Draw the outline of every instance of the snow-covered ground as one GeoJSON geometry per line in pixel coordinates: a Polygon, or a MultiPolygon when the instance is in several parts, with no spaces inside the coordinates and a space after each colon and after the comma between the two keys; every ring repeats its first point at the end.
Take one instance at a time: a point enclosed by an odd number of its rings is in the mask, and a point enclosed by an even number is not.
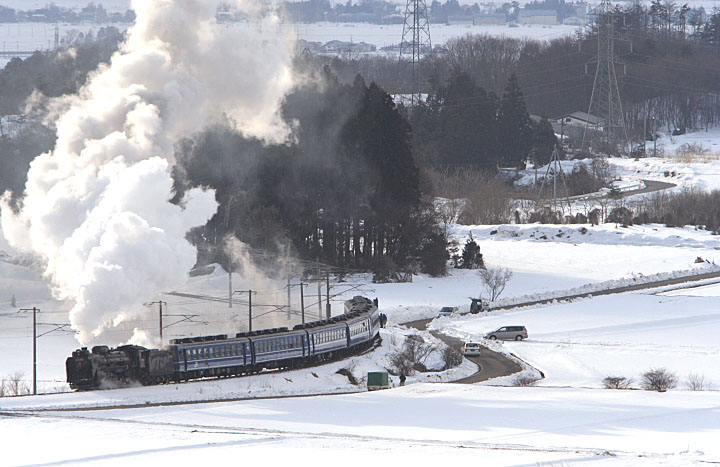
{"type": "MultiPolygon", "coordinates": [[[[352,42],[365,42],[381,47],[399,44],[402,37],[403,24],[387,25],[382,25],[363,23],[310,23],[308,24],[287,24],[282,27],[294,30],[299,39],[325,43],[332,40],[338,40],[352,42]]],[[[509,27],[505,25],[458,25],[432,24],[430,28],[431,39],[433,44],[443,44],[450,39],[470,34],[483,34],[513,38],[523,38],[547,41],[572,35],[577,31],[578,26],[560,25],[525,25],[518,27],[509,27]]]]}
{"type": "MultiPolygon", "coordinates": [[[[476,371],[469,361],[454,370],[412,375],[406,387],[372,393],[364,392],[363,375],[387,367],[386,357],[411,331],[395,324],[383,332],[383,347],[349,361],[293,372],[186,384],[0,399],[1,410],[52,410],[25,417],[0,418],[0,438],[7,441],[3,464],[22,465],[53,462],[101,465],[168,463],[190,464],[200,459],[221,459],[242,454],[244,459],[306,459],[322,447],[317,463],[359,465],[376,461],[430,464],[451,456],[459,461],[484,461],[499,465],[573,465],[584,461],[605,465],[696,465],[720,461],[716,440],[720,433],[718,391],[690,391],[684,386],[690,372],[704,378],[707,389],[720,386],[720,346],[717,341],[720,313],[716,305],[720,285],[710,285],[689,289],[670,287],[522,309],[437,319],[432,327],[471,340],[498,326],[520,324],[528,327],[530,338],[525,342],[487,343],[501,352],[510,352],[542,371],[546,377],[535,387],[512,387],[512,377],[476,385],[430,384],[460,378],[476,371]],[[679,388],[663,393],[601,389],[604,376],[625,376],[639,382],[642,372],[663,366],[680,378],[679,388]],[[57,413],[61,409],[167,401],[205,401],[249,397],[253,400],[207,404],[57,413]],[[48,441],[43,450],[27,450],[28,435],[48,441]],[[335,371],[348,367],[361,381],[357,387],[335,371]],[[354,394],[278,399],[274,397],[317,393],[350,393],[354,394]]],[[[508,298],[640,275],[692,269],[697,255],[714,261],[719,241],[707,232],[650,225],[617,230],[613,225],[571,227],[533,226],[453,227],[453,232],[461,241],[471,229],[489,266],[505,266],[516,272],[505,293],[508,298]]],[[[417,276],[408,284],[366,284],[364,293],[376,296],[393,323],[434,315],[441,305],[459,305],[463,310],[482,288],[476,271],[455,271],[440,280],[417,276]]],[[[17,368],[29,373],[31,316],[15,313],[4,297],[0,317],[0,362],[4,375],[17,368]]],[[[39,379],[62,379],[63,360],[76,345],[71,335],[51,334],[39,338],[39,379]]],[[[1,263],[2,290],[15,290],[18,306],[30,306],[28,297],[48,298],[48,290],[36,275],[23,267],[1,263]]],[[[227,276],[218,272],[192,280],[185,292],[222,295],[227,289],[227,276]]],[[[369,281],[369,276],[354,276],[348,282],[369,281]]],[[[442,367],[437,354],[430,366],[442,367]]],[[[63,305],[46,301],[43,307],[63,305]]]]}
{"type": "MultiPolygon", "coordinates": [[[[68,464],[102,466],[127,465],[196,465],[232,459],[272,464],[292,462],[301,465],[343,466],[382,465],[438,465],[448,461],[481,465],[518,466],[583,465],[620,466],[664,466],[707,465],[718,461],[718,393],[677,391],[666,393],[557,388],[500,388],[445,384],[420,384],[385,391],[309,398],[279,399],[119,410],[75,412],[48,412],[26,417],[0,417],[0,431],[3,441],[3,465],[68,464]],[[27,448],[42,439],[42,449],[27,448]]],[[[101,398],[103,394],[79,394],[77,398],[101,398]]],[[[11,407],[21,405],[10,400],[11,407]]]]}
{"type": "MultiPolygon", "coordinates": [[[[90,2],[83,0],[54,0],[51,2],[44,0],[0,0],[0,5],[22,11],[46,8],[49,4],[53,4],[59,7],[77,10],[87,6],[90,2]]],[[[130,9],[131,0],[102,0],[93,2],[97,5],[100,4],[109,12],[124,12],[130,9]]]]}
{"type": "MultiPolygon", "coordinates": [[[[390,318],[390,327],[383,331],[383,347],[347,361],[295,372],[144,388],[140,387],[81,393],[50,394],[0,399],[0,411],[11,411],[13,416],[0,415],[0,437],[3,441],[3,465],[58,463],[101,465],[168,463],[188,464],[240,455],[245,459],[312,459],[319,464],[365,465],[369,462],[410,462],[427,465],[448,459],[504,465],[573,465],[590,462],[600,465],[656,466],[703,465],[720,462],[720,308],[720,279],[707,279],[691,286],[679,285],[517,309],[435,319],[431,328],[465,339],[479,340],[488,331],[507,325],[525,325],[530,339],[520,342],[487,342],[492,349],[513,355],[544,373],[535,387],[513,387],[513,376],[473,385],[442,384],[475,372],[471,362],[444,372],[438,350],[427,363],[436,371],[411,376],[406,387],[372,393],[364,393],[363,378],[368,372],[388,367],[387,354],[398,348],[412,331],[397,323],[435,316],[442,305],[468,310],[469,298],[484,294],[478,271],[451,270],[449,277],[434,279],[422,275],[405,284],[373,284],[369,275],[350,276],[336,291],[346,290],[333,305],[333,315],[341,312],[341,300],[357,293],[379,298],[380,307],[390,318]],[[678,386],[664,393],[602,389],[605,376],[632,378],[638,390],[643,372],[662,367],[678,376],[678,386]],[[67,412],[58,409],[166,402],[191,401],[193,405],[67,412]],[[361,381],[357,386],[336,371],[346,367],[361,381]],[[703,381],[704,391],[691,391],[686,384],[692,379],[703,381]],[[43,439],[43,449],[29,449],[29,439],[43,439]],[[18,417],[22,410],[51,410],[18,417]],[[323,393],[333,396],[277,398],[323,393]],[[200,402],[252,398],[211,404],[200,402]]],[[[652,277],[668,277],[716,270],[720,260],[720,238],[700,229],[644,225],[623,228],[614,224],[557,226],[538,225],[448,226],[461,248],[471,231],[489,267],[508,267],[514,274],[501,298],[511,301],[642,282],[652,277]]],[[[64,390],[64,360],[77,345],[72,334],[54,329],[67,322],[68,304],[55,301],[42,278],[13,252],[0,235],[0,290],[0,377],[22,371],[26,383],[32,373],[32,313],[17,310],[39,306],[38,373],[40,392],[64,390]]],[[[156,297],[167,301],[166,316],[195,318],[167,329],[164,339],[245,329],[245,307],[203,299],[228,297],[228,276],[218,268],[208,275],[193,277],[178,294],[156,297]]],[[[234,275],[233,289],[264,288],[270,292],[264,299],[284,304],[283,284],[248,282],[234,275]]],[[[157,312],[152,311],[129,326],[143,326],[151,335],[157,331],[157,312]]],[[[265,326],[286,325],[288,315],[282,310],[260,318],[265,326]]],[[[720,185],[710,161],[697,165],[710,187],[720,185]]],[[[637,169],[648,160],[626,161],[637,169]]],[[[309,304],[308,319],[312,319],[317,305],[309,304]]],[[[427,332],[421,333],[425,341],[437,343],[427,332]]],[[[680,171],[691,165],[675,160],[680,171]]]]}

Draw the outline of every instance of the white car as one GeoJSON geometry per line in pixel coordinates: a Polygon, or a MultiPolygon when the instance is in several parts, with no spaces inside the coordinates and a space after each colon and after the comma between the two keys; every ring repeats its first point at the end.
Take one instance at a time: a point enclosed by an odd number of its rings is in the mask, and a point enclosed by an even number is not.
{"type": "Polygon", "coordinates": [[[450,316],[458,312],[458,307],[442,307],[438,313],[438,317],[446,316],[450,316]]]}
{"type": "Polygon", "coordinates": [[[475,356],[480,355],[483,346],[479,343],[473,342],[466,342],[463,347],[463,354],[466,356],[475,356]]]}

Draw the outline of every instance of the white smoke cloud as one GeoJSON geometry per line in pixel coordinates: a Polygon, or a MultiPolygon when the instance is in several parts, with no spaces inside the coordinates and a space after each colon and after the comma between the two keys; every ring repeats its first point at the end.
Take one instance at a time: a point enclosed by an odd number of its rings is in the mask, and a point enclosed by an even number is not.
{"type": "MultiPolygon", "coordinates": [[[[161,292],[183,285],[195,260],[195,250],[183,237],[191,227],[204,224],[218,209],[213,192],[196,189],[187,193],[181,207],[169,203],[172,193],[173,144],[178,138],[193,134],[215,118],[226,117],[244,134],[275,142],[286,140],[289,130],[277,115],[281,100],[294,84],[290,68],[290,46],[279,32],[277,18],[259,11],[256,1],[223,0],[254,19],[241,26],[222,27],[214,22],[218,0],[133,0],[137,21],[128,39],[109,64],[100,68],[77,95],[53,100],[58,135],[54,151],[37,157],[31,165],[20,212],[11,211],[6,195],[2,204],[2,229],[9,242],[17,248],[36,252],[47,261],[46,275],[51,279],[57,297],[76,301],[69,317],[81,343],[87,344],[127,319],[155,315],[143,303],[154,299],[161,292]]],[[[121,342],[131,336],[104,336],[104,342],[121,342]]],[[[132,342],[148,340],[142,330],[136,330],[132,342]]]]}

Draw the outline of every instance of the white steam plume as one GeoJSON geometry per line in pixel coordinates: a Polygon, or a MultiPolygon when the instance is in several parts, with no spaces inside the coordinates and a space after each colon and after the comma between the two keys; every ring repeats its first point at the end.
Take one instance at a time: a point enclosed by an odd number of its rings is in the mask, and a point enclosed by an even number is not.
{"type": "MultiPolygon", "coordinates": [[[[58,139],[52,152],[38,156],[31,165],[20,212],[13,212],[5,195],[2,205],[2,228],[7,240],[16,248],[33,251],[43,257],[57,297],[76,301],[69,318],[84,345],[131,317],[155,316],[143,303],[154,299],[158,293],[183,285],[195,260],[196,250],[183,238],[191,227],[204,224],[218,208],[212,191],[191,190],[180,207],[167,202],[172,196],[171,170],[174,141],[197,131],[215,117],[228,117],[242,133],[276,142],[287,138],[288,130],[277,115],[280,102],[293,84],[289,43],[278,32],[277,18],[259,11],[255,0],[221,0],[253,19],[243,27],[224,28],[216,24],[215,15],[219,0],[132,0],[137,19],[127,41],[108,66],[101,67],[77,95],[54,100],[58,139]]],[[[131,336],[114,334],[103,338],[108,344],[122,341],[131,336]]],[[[137,331],[134,341],[142,340],[143,332],[137,331]]]]}

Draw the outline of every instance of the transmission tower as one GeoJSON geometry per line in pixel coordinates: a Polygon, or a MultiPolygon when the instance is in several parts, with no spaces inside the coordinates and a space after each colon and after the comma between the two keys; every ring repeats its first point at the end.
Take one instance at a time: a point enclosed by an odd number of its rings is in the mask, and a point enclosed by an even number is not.
{"type": "Polygon", "coordinates": [[[400,46],[400,60],[408,59],[412,67],[411,92],[410,104],[412,108],[421,101],[421,95],[420,58],[422,53],[431,50],[431,43],[429,23],[426,4],[425,0],[406,0],[406,7],[402,38],[400,46]]]}
{"type": "MultiPolygon", "coordinates": [[[[588,114],[597,116],[604,121],[603,141],[611,145],[618,146],[624,146],[627,141],[627,135],[615,68],[616,64],[625,66],[615,55],[614,44],[616,38],[614,32],[614,14],[609,0],[602,0],[601,4],[597,9],[597,25],[598,47],[596,59],[591,62],[597,64],[588,114]]],[[[583,134],[582,147],[585,148],[588,141],[588,129],[589,123],[587,120],[583,134]]]]}

